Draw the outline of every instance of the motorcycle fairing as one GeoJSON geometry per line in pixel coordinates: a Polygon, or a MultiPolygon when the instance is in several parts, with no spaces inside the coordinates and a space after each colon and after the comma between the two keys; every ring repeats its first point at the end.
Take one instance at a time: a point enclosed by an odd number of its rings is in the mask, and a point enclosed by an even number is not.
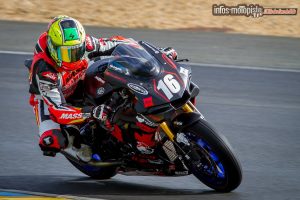
{"type": "Polygon", "coordinates": [[[110,83],[105,80],[103,76],[103,72],[104,72],[110,59],[109,58],[97,61],[89,66],[86,72],[86,75],[84,81],[85,90],[85,94],[91,98],[89,99],[94,99],[100,102],[105,100],[105,96],[109,94],[115,89],[110,83]]]}
{"type": "Polygon", "coordinates": [[[173,101],[180,100],[183,96],[189,83],[190,75],[190,68],[178,65],[172,60],[153,46],[144,42],[139,42],[139,48],[125,44],[118,45],[114,51],[115,58],[111,59],[104,73],[104,79],[112,85],[122,88],[127,88],[135,94],[137,101],[135,108],[138,113],[147,113],[149,108],[168,104],[173,101]],[[145,51],[152,56],[147,58],[152,60],[150,63],[144,58],[137,57],[142,54],[146,56],[145,51]]]}

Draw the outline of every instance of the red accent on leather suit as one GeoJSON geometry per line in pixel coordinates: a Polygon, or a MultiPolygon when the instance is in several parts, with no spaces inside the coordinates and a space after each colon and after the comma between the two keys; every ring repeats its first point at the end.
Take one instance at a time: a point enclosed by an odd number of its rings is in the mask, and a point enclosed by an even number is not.
{"type": "Polygon", "coordinates": [[[67,104],[77,90],[79,84],[84,78],[86,70],[88,66],[88,58],[90,55],[101,56],[109,55],[116,46],[118,44],[124,42],[120,40],[114,40],[103,38],[99,39],[86,35],[86,55],[83,59],[73,63],[63,63],[59,67],[51,57],[47,47],[47,32],[43,32],[40,36],[35,47],[33,61],[30,67],[30,72],[29,77],[30,87],[29,91],[31,94],[30,103],[33,107],[37,123],[39,127],[40,143],[42,150],[46,150],[48,146],[49,150],[58,149],[59,150],[65,147],[63,140],[67,140],[60,131],[60,124],[68,125],[81,123],[91,116],[91,107],[80,108],[67,104]],[[54,141],[51,145],[44,141],[45,137],[49,141],[54,141]],[[105,45],[101,45],[104,41],[105,45]]]}

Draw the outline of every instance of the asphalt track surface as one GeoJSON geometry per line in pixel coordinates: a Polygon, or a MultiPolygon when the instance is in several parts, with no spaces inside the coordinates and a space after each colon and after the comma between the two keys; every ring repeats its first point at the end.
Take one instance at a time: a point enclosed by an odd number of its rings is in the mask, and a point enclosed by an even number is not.
{"type": "MultiPolygon", "coordinates": [[[[198,100],[198,108],[215,127],[220,132],[226,136],[234,148],[243,166],[244,177],[241,185],[233,192],[226,194],[216,193],[202,184],[192,176],[171,178],[161,177],[130,177],[118,175],[107,181],[98,181],[92,180],[79,172],[60,155],[55,158],[43,157],[37,144],[38,139],[34,116],[28,102],[27,72],[23,64],[24,59],[31,56],[26,55],[0,54],[0,155],[0,189],[18,190],[83,197],[110,199],[206,199],[230,200],[245,199],[299,199],[300,193],[299,187],[300,183],[300,155],[300,133],[300,73],[292,72],[209,67],[193,65],[193,81],[200,87],[201,91],[198,100]]],[[[13,47],[9,49],[5,44],[10,42],[4,37],[3,28],[0,37],[1,43],[0,50],[18,50],[13,47]]],[[[299,61],[300,46],[294,48],[298,55],[290,61],[289,67],[294,68],[299,61]]],[[[166,33],[157,31],[156,35],[164,37],[166,33]]],[[[28,51],[28,49],[20,47],[19,51],[28,51]]],[[[283,41],[289,41],[289,38],[282,38],[283,41]]],[[[147,40],[151,42],[151,34],[147,40]]],[[[220,33],[215,33],[220,37],[220,33]]],[[[29,37],[25,33],[24,37],[29,37]]],[[[147,38],[147,34],[142,36],[147,38]]]]}

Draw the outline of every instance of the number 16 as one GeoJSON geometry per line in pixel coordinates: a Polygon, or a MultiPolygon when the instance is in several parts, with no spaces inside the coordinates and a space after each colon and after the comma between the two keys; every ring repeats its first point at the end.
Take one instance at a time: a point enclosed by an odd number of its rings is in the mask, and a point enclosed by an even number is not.
{"type": "Polygon", "coordinates": [[[162,90],[169,100],[173,97],[173,94],[175,94],[179,92],[181,88],[180,89],[180,84],[178,82],[174,77],[173,75],[169,74],[168,74],[162,79],[164,80],[159,80],[157,87],[158,90],[162,90]]]}

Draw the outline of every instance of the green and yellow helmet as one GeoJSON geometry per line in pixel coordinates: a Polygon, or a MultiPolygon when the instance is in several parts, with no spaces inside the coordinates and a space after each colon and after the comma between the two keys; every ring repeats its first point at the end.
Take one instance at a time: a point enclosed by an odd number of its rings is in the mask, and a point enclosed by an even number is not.
{"type": "Polygon", "coordinates": [[[47,45],[51,56],[58,66],[64,65],[64,67],[70,66],[69,70],[73,70],[75,64],[83,58],[85,51],[85,39],[86,35],[83,27],[80,22],[79,22],[73,18],[66,16],[61,15],[54,18],[49,24],[48,29],[47,45]]]}

